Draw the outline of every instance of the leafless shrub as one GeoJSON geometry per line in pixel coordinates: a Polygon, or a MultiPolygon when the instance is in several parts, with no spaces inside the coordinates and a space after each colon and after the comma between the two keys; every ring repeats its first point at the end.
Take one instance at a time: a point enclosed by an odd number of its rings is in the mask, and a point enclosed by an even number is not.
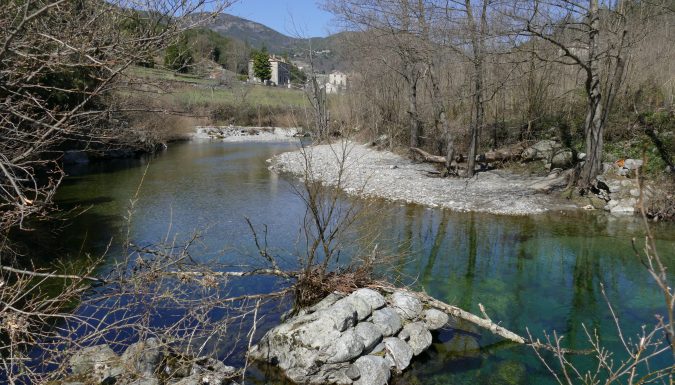
{"type": "Polygon", "coordinates": [[[25,227],[25,218],[45,212],[64,174],[58,164],[60,146],[67,142],[77,142],[89,145],[96,143],[104,144],[125,129],[119,118],[121,111],[111,97],[128,86],[122,79],[126,70],[135,63],[144,61],[160,52],[184,30],[199,23],[210,15],[202,11],[218,12],[229,4],[230,0],[192,0],[188,1],[156,0],[129,1],[121,0],[104,2],[88,0],[74,2],[64,0],[40,1],[8,1],[0,11],[0,173],[0,231],[16,225],[25,227]],[[41,173],[47,177],[37,177],[41,173]]]}

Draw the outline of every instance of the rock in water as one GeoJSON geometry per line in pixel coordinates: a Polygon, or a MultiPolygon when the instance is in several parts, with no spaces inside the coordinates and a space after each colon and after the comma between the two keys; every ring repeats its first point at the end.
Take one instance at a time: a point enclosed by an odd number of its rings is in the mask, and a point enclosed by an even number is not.
{"type": "Polygon", "coordinates": [[[371,289],[365,288],[356,290],[349,296],[354,296],[362,299],[371,306],[371,310],[374,311],[381,308],[385,306],[386,302],[384,297],[379,293],[371,289]]]}
{"type": "Polygon", "coordinates": [[[391,295],[390,300],[392,306],[399,314],[403,318],[409,320],[413,320],[420,316],[423,309],[422,303],[419,299],[415,297],[410,294],[403,292],[396,292],[391,295]]]}
{"type": "Polygon", "coordinates": [[[392,337],[388,337],[383,341],[385,346],[386,353],[385,357],[399,372],[404,370],[408,367],[413,356],[413,351],[409,344],[398,338],[392,337]]]}
{"type": "Polygon", "coordinates": [[[437,330],[442,328],[448,323],[449,319],[448,314],[439,310],[435,309],[428,309],[424,311],[423,316],[424,323],[427,329],[432,330],[437,330]]]}
{"type": "Polygon", "coordinates": [[[431,333],[427,330],[422,322],[414,322],[406,325],[403,329],[402,333],[406,333],[409,337],[407,342],[413,350],[414,355],[418,355],[428,348],[432,342],[432,338],[431,333]]]}
{"type": "Polygon", "coordinates": [[[369,355],[365,355],[356,360],[354,364],[358,369],[360,376],[358,380],[353,383],[357,385],[386,385],[391,375],[389,366],[383,357],[369,355]]]}
{"type": "Polygon", "coordinates": [[[364,349],[364,343],[359,335],[352,328],[342,333],[339,338],[325,348],[325,350],[321,351],[321,359],[330,364],[350,361],[360,355],[364,349]]]}
{"type": "Polygon", "coordinates": [[[352,303],[343,299],[338,301],[333,305],[326,309],[328,316],[333,320],[335,329],[341,332],[346,330],[348,328],[354,326],[358,319],[358,314],[352,303]]]}
{"type": "Polygon", "coordinates": [[[386,307],[372,313],[372,321],[375,325],[379,327],[384,337],[391,336],[395,334],[400,330],[402,326],[402,322],[401,318],[397,312],[391,308],[386,307]]]}
{"type": "Polygon", "coordinates": [[[412,357],[419,354],[431,345],[432,337],[428,329],[436,329],[444,326],[450,318],[444,312],[430,309],[423,311],[422,302],[415,296],[399,290],[387,298],[370,289],[361,289],[336,301],[328,300],[320,306],[321,310],[314,311],[310,308],[267,332],[256,346],[249,351],[249,357],[277,365],[289,379],[297,383],[367,384],[372,385],[387,384],[392,368],[399,372],[405,370],[410,364],[412,357]],[[404,329],[402,316],[407,320],[404,329]],[[388,301],[392,307],[385,306],[388,301]]]}
{"type": "Polygon", "coordinates": [[[121,358],[126,370],[139,374],[142,376],[151,376],[159,365],[159,364],[163,357],[162,349],[157,339],[153,338],[149,338],[149,339],[135,343],[129,346],[123,354],[121,358]]]}
{"type": "Polygon", "coordinates": [[[122,363],[119,357],[108,345],[102,344],[81,349],[70,358],[69,362],[71,370],[74,375],[85,375],[90,376],[100,382],[109,378],[113,378],[121,374],[123,371],[122,363]]]}
{"type": "Polygon", "coordinates": [[[383,335],[380,329],[374,324],[370,322],[361,322],[355,326],[355,332],[360,338],[364,345],[364,351],[368,352],[374,348],[382,339],[383,335]]]}

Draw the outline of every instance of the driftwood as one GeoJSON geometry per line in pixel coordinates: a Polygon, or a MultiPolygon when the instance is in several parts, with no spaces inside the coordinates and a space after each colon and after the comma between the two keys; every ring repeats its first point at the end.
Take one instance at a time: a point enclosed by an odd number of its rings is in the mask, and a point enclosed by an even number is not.
{"type": "MultiPolygon", "coordinates": [[[[502,162],[519,159],[524,149],[526,148],[524,143],[519,143],[514,145],[486,152],[486,153],[477,156],[477,161],[484,162],[502,162]]],[[[419,148],[413,147],[409,150],[421,156],[425,162],[446,164],[446,157],[431,154],[419,148]]],[[[460,155],[455,157],[454,162],[459,163],[464,162],[464,157],[460,155]]]]}
{"type": "Polygon", "coordinates": [[[403,291],[417,298],[424,303],[457,318],[467,321],[489,331],[494,334],[510,341],[520,344],[528,344],[532,343],[528,339],[517,334],[495,323],[483,312],[485,319],[455,306],[450,305],[440,301],[426,294],[405,289],[389,287],[378,287],[377,289],[390,293],[397,291],[403,291]]]}
{"type": "Polygon", "coordinates": [[[503,162],[513,160],[520,159],[522,153],[526,147],[524,143],[518,143],[513,145],[498,149],[487,152],[481,156],[481,161],[490,162],[503,162]]]}
{"type": "Polygon", "coordinates": [[[433,155],[419,148],[413,147],[411,149],[412,152],[416,153],[421,156],[424,160],[424,161],[432,163],[438,163],[445,164],[446,162],[446,157],[435,155],[433,155]]]}
{"type": "Polygon", "coordinates": [[[580,354],[584,355],[593,353],[593,349],[579,350],[562,348],[524,337],[501,326],[490,319],[485,310],[482,304],[478,304],[483,317],[474,314],[457,307],[438,300],[424,293],[413,291],[403,288],[399,288],[383,286],[377,286],[372,288],[391,294],[396,291],[403,291],[417,298],[425,304],[444,312],[456,318],[467,321],[498,336],[514,343],[530,346],[535,349],[542,349],[551,351],[555,353],[572,354],[580,354]]]}

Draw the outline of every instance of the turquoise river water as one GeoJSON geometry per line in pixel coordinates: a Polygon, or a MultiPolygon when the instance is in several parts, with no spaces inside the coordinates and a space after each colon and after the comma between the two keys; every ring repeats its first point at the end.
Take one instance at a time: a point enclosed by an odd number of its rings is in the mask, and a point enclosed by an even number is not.
{"type": "MultiPolygon", "coordinates": [[[[566,346],[579,349],[589,347],[582,324],[598,330],[604,344],[615,349],[619,342],[599,284],[605,284],[608,296],[620,316],[626,334],[634,335],[642,324],[653,324],[654,314],[663,312],[662,297],[635,255],[630,242],[634,236],[640,242],[645,230],[636,218],[613,218],[603,213],[561,212],[516,217],[454,212],[389,202],[373,202],[377,215],[364,220],[361,236],[355,237],[353,248],[370,247],[377,242],[382,253],[394,256],[386,269],[388,277],[424,290],[439,299],[478,313],[478,304],[483,303],[491,317],[516,332],[541,337],[544,330],[565,334],[566,346]]],[[[204,142],[174,144],[168,151],[151,159],[125,160],[71,167],[56,200],[63,209],[92,206],[58,234],[58,241],[47,241],[63,260],[77,260],[87,253],[101,253],[109,242],[113,246],[107,255],[113,260],[121,250],[114,245],[127,234],[126,211],[147,167],[129,234],[137,244],[157,242],[169,232],[185,239],[195,230],[203,231],[203,239],[193,256],[199,260],[236,264],[256,254],[244,216],[269,228],[269,245],[291,268],[299,251],[298,232],[305,206],[292,190],[293,177],[271,173],[265,161],[277,153],[296,149],[296,144],[204,142]]],[[[432,348],[415,359],[411,369],[393,379],[396,384],[546,384],[555,382],[530,349],[509,344],[477,330],[467,332],[447,331],[438,334],[432,348]]],[[[654,224],[660,253],[669,266],[675,267],[675,225],[654,224]]],[[[255,383],[285,383],[272,369],[256,367],[252,376],[255,383]]],[[[656,365],[673,364],[663,361],[656,365]]]]}

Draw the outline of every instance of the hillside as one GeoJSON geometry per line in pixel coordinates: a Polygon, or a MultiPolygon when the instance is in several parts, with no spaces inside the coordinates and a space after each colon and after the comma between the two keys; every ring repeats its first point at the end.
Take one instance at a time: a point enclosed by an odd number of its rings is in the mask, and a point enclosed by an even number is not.
{"type": "Polygon", "coordinates": [[[297,39],[285,35],[262,24],[235,16],[223,13],[217,16],[212,22],[206,25],[206,27],[225,36],[243,41],[255,48],[259,48],[264,44],[270,52],[276,53],[280,54],[287,51],[297,43],[297,39]]]}
{"type": "Polygon", "coordinates": [[[242,42],[254,49],[258,49],[265,46],[269,52],[281,55],[287,54],[297,61],[306,62],[309,51],[310,40],[315,59],[315,66],[319,72],[329,72],[336,69],[346,70],[345,62],[341,54],[340,43],[341,38],[344,33],[339,33],[325,37],[314,37],[307,39],[288,36],[262,24],[229,14],[222,13],[215,17],[213,21],[208,23],[205,27],[222,35],[242,42]]]}

